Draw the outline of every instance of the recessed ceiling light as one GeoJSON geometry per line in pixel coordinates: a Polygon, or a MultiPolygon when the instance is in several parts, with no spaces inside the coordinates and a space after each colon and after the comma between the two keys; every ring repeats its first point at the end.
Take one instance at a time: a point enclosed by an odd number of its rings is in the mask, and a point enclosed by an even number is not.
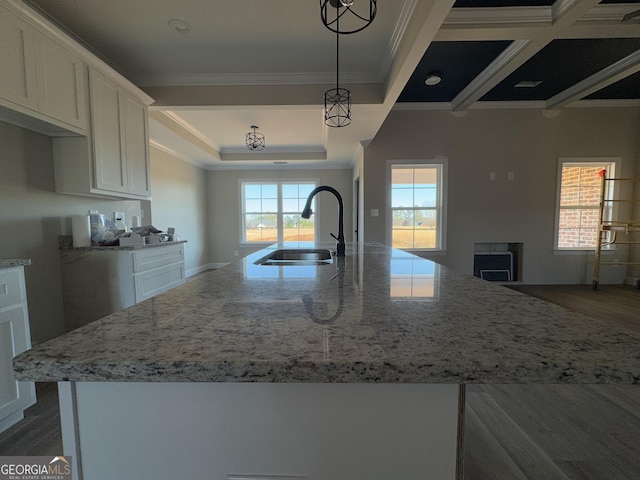
{"type": "Polygon", "coordinates": [[[532,88],[536,87],[542,83],[544,82],[542,80],[538,80],[536,81],[522,81],[515,85],[516,88],[532,88]]]}
{"type": "Polygon", "coordinates": [[[438,84],[441,82],[442,78],[440,74],[435,72],[428,74],[425,80],[425,85],[429,86],[433,86],[438,84]]]}
{"type": "Polygon", "coordinates": [[[192,29],[191,25],[187,22],[183,20],[179,19],[172,19],[168,21],[168,26],[177,33],[181,35],[188,35],[191,33],[192,29]]]}

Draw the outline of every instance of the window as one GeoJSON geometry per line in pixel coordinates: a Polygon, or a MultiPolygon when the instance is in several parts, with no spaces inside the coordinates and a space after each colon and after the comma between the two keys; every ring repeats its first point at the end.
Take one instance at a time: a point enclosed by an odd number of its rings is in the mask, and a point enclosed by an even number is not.
{"type": "MultiPolygon", "coordinates": [[[[600,215],[599,207],[602,191],[601,171],[606,171],[609,177],[614,175],[615,162],[611,161],[598,160],[576,161],[561,159],[559,166],[559,178],[556,238],[556,248],[562,250],[588,250],[595,249],[598,238],[600,215]]],[[[608,182],[610,191],[606,192],[607,197],[611,198],[613,194],[613,182],[608,182]]],[[[607,209],[604,213],[606,220],[611,218],[611,210],[607,209]]]]}
{"type": "Polygon", "coordinates": [[[391,164],[390,175],[390,201],[391,227],[390,231],[392,247],[402,249],[442,250],[444,245],[443,224],[443,164],[391,164]]]}
{"type": "Polygon", "coordinates": [[[314,216],[307,220],[300,216],[306,202],[307,197],[316,186],[316,182],[267,182],[263,183],[246,181],[241,183],[242,207],[242,243],[271,243],[287,241],[314,241],[315,233],[314,216]]]}

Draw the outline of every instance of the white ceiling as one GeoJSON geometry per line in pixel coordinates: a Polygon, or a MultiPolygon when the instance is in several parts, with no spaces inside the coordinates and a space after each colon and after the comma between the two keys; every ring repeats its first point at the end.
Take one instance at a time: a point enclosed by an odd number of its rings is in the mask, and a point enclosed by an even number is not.
{"type": "Polygon", "coordinates": [[[455,0],[380,0],[376,18],[368,28],[356,34],[340,36],[340,86],[350,88],[353,97],[352,124],[342,128],[328,128],[323,123],[324,91],[336,87],[336,35],[322,25],[318,0],[183,0],[179,1],[134,0],[29,0],[38,8],[97,53],[117,70],[150,94],[157,101],[150,109],[150,136],[152,145],[205,168],[282,168],[273,161],[297,167],[332,168],[352,165],[362,143],[373,139],[400,92],[455,0]],[[260,152],[252,152],[245,146],[245,134],[255,124],[265,136],[267,148],[260,152]],[[179,34],[167,24],[173,19],[183,20],[192,27],[188,35],[179,34]]]}

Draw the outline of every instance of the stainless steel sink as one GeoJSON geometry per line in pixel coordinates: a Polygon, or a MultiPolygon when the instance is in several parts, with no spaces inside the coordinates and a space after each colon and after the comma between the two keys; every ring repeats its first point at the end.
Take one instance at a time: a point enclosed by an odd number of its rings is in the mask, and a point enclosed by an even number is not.
{"type": "Polygon", "coordinates": [[[280,249],[274,251],[253,263],[260,265],[272,265],[276,266],[297,265],[324,265],[333,263],[333,258],[329,249],[280,249]]]}

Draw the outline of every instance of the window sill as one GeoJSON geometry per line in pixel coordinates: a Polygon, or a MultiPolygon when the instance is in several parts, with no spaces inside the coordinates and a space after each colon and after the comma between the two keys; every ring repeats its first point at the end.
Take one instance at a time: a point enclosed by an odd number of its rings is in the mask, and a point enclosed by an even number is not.
{"type": "MultiPolygon", "coordinates": [[[[581,255],[588,254],[595,255],[595,249],[554,249],[553,252],[554,255],[581,255]]],[[[616,253],[616,248],[601,249],[601,255],[606,255],[616,253]]]]}

